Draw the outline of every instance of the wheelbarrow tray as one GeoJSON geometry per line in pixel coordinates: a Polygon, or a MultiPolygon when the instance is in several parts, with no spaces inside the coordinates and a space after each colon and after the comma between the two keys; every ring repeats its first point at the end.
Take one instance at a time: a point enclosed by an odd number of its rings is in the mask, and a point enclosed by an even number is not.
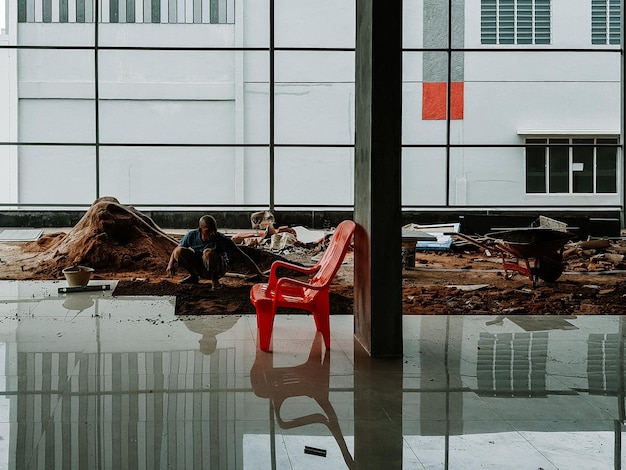
{"type": "Polygon", "coordinates": [[[513,256],[526,259],[553,255],[560,251],[574,236],[572,233],[550,229],[540,228],[524,228],[490,233],[484,235],[499,247],[513,256]]]}
{"type": "Polygon", "coordinates": [[[470,236],[457,233],[454,235],[484,249],[497,252],[501,255],[503,268],[507,279],[510,271],[517,272],[529,278],[534,287],[538,277],[550,282],[557,280],[563,270],[561,249],[575,236],[571,233],[552,229],[531,227],[495,232],[487,234],[482,239],[476,239],[470,236]],[[534,260],[534,267],[531,267],[529,260],[534,260]],[[507,256],[517,258],[510,261],[507,256]]]}

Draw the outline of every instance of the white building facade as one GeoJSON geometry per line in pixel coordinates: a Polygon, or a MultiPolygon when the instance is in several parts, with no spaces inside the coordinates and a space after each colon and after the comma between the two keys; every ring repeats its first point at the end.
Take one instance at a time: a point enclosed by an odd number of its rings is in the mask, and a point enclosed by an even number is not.
{"type": "MultiPolygon", "coordinates": [[[[7,27],[0,44],[0,209],[67,208],[89,205],[97,196],[115,196],[124,204],[176,210],[203,207],[251,210],[270,207],[351,209],[353,204],[355,0],[98,0],[7,0],[7,27]]],[[[448,16],[448,2],[437,0],[405,0],[402,201],[405,210],[624,211],[622,59],[622,9],[620,0],[451,0],[452,12],[448,16]]]]}

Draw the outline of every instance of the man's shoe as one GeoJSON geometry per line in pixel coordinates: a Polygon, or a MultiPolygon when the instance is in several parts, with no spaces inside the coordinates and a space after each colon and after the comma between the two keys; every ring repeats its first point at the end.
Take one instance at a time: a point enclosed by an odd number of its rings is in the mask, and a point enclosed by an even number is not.
{"type": "Polygon", "coordinates": [[[180,281],[180,284],[198,284],[199,282],[199,277],[192,275],[187,276],[187,277],[180,281]]]}

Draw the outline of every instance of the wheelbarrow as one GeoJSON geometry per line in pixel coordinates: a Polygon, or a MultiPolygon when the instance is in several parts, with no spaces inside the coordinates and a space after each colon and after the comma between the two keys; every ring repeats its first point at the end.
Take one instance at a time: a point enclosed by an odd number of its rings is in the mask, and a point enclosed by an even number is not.
{"type": "Polygon", "coordinates": [[[564,247],[575,235],[569,232],[545,228],[529,227],[489,233],[480,239],[459,233],[450,234],[462,239],[487,251],[495,252],[500,254],[505,275],[508,280],[516,272],[528,277],[534,288],[539,278],[547,282],[554,282],[560,277],[564,269],[562,252],[564,247]]]}

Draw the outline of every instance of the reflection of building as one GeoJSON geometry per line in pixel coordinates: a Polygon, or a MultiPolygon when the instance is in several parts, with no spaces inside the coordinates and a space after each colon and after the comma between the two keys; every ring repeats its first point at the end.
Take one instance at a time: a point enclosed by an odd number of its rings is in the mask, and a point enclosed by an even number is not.
{"type": "MultiPolygon", "coordinates": [[[[354,126],[354,3],[326,0],[309,5],[281,2],[271,23],[267,3],[254,0],[130,0],[126,1],[8,0],[8,35],[0,40],[0,69],[8,72],[0,77],[0,141],[34,145],[0,146],[0,204],[90,204],[96,195],[112,195],[124,203],[186,207],[197,204],[266,206],[272,190],[278,205],[351,207],[352,195],[354,126]],[[56,168],[65,168],[53,193],[43,183],[56,168]],[[274,69],[270,71],[270,27],[275,31],[274,69]],[[270,158],[274,158],[275,186],[270,189],[270,158]],[[186,168],[211,168],[190,173],[186,168]]],[[[514,210],[554,207],[615,213],[623,206],[622,161],[616,146],[620,137],[620,1],[452,1],[451,46],[457,49],[448,56],[447,1],[426,0],[405,6],[403,129],[403,203],[407,208],[427,206],[433,209],[504,208],[514,210]],[[451,123],[445,122],[450,81],[451,123]]]]}
{"type": "MultiPolygon", "coordinates": [[[[219,452],[229,451],[228,432],[218,420],[209,421],[208,417],[231,412],[232,408],[216,394],[205,391],[209,385],[218,389],[225,387],[228,375],[215,372],[220,357],[206,356],[198,351],[169,351],[165,352],[74,353],[17,352],[18,393],[14,400],[16,425],[12,429],[12,441],[15,445],[15,468],[53,468],[55,463],[62,462],[61,468],[144,468],[183,467],[200,468],[207,461],[219,462],[219,452]],[[30,460],[33,454],[38,455],[38,466],[30,460]]],[[[220,351],[218,355],[227,355],[229,351],[220,351]]]]}
{"type": "MultiPolygon", "coordinates": [[[[6,362],[7,388],[2,391],[9,396],[12,416],[10,431],[11,468],[224,468],[226,462],[242,461],[241,436],[245,430],[232,425],[241,411],[236,405],[234,377],[236,357],[234,348],[220,347],[209,356],[198,349],[199,335],[188,330],[183,322],[171,321],[167,315],[158,320],[120,321],[120,314],[114,303],[96,298],[95,305],[70,322],[44,321],[26,318],[17,324],[13,340],[8,341],[6,362]],[[147,324],[151,333],[145,336],[147,324]]],[[[154,301],[150,307],[154,316],[162,308],[154,301]]],[[[142,310],[130,307],[134,315],[142,310]]]]}
{"type": "Polygon", "coordinates": [[[388,463],[376,468],[411,468],[411,455],[440,469],[445,460],[455,469],[467,458],[479,458],[486,464],[526,451],[537,453],[545,448],[558,458],[556,449],[568,449],[562,455],[575,453],[571,443],[579,443],[585,459],[602,458],[603,464],[620,457],[624,422],[624,317],[598,316],[567,318],[572,328],[545,316],[530,321],[533,332],[523,330],[525,316],[488,325],[490,317],[406,316],[405,328],[408,354],[402,359],[371,359],[356,347],[352,357],[351,317],[335,316],[335,349],[324,355],[319,336],[311,348],[310,317],[293,315],[273,354],[257,354],[251,330],[255,317],[239,318],[190,320],[192,327],[167,315],[169,303],[97,299],[94,305],[77,316],[64,317],[63,299],[45,301],[31,313],[28,308],[13,310],[14,304],[0,303],[0,355],[7,384],[0,397],[9,407],[6,430],[9,468],[91,467],[98,468],[258,468],[275,460],[278,469],[293,456],[302,456],[304,446],[327,449],[331,468],[362,467],[363,461],[388,463]],[[216,350],[208,356],[199,350],[203,331],[206,338],[219,331],[216,350]],[[585,452],[591,444],[597,452],[585,452]]]}
{"type": "Polygon", "coordinates": [[[546,394],[546,367],[548,343],[548,332],[535,332],[533,333],[509,333],[497,334],[481,333],[478,343],[478,349],[477,376],[479,393],[497,396],[540,396],[546,394]]]}
{"type": "Polygon", "coordinates": [[[589,339],[587,357],[587,368],[588,386],[590,393],[612,395],[624,394],[626,390],[624,390],[625,366],[624,361],[624,338],[618,334],[590,334],[589,339]]]}

